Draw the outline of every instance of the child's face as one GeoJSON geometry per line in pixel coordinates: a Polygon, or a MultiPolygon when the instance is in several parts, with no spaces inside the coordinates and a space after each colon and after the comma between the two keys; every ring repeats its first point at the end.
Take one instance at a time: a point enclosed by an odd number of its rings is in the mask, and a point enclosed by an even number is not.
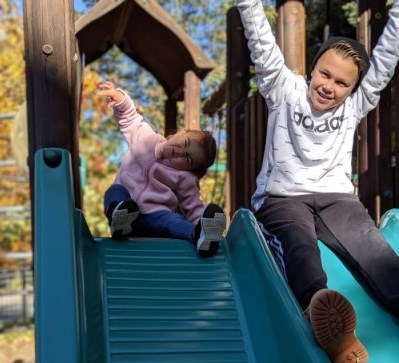
{"type": "Polygon", "coordinates": [[[358,80],[359,76],[359,70],[355,63],[349,58],[344,59],[343,57],[334,50],[329,49],[318,60],[311,74],[312,77],[309,89],[310,97],[314,107],[315,108],[320,111],[326,111],[339,105],[350,95],[358,80]]]}
{"type": "Polygon", "coordinates": [[[168,159],[171,167],[180,170],[185,170],[189,171],[198,169],[204,165],[205,161],[205,155],[202,146],[187,131],[180,131],[169,138],[164,145],[163,153],[164,157],[168,159]]]}

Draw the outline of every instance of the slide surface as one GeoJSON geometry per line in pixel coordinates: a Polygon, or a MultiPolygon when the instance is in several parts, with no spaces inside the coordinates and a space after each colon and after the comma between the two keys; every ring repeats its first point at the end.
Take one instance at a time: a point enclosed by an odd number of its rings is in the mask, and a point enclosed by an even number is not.
{"type": "MultiPolygon", "coordinates": [[[[36,153],[35,224],[36,337],[37,358],[41,363],[102,362],[158,362],[211,363],[234,362],[269,363],[302,362],[321,363],[329,361],[315,341],[308,322],[299,308],[266,245],[253,216],[248,210],[242,209],[235,214],[225,241],[215,257],[204,259],[198,257],[192,244],[187,241],[167,239],[132,239],[120,241],[92,236],[81,211],[75,209],[70,172],[69,154],[63,149],[43,149],[36,153]]],[[[359,335],[369,348],[372,363],[395,363],[398,356],[398,325],[365,294],[359,301],[352,299],[357,311],[365,310],[359,317],[359,335]],[[381,329],[376,331],[376,325],[381,325],[381,329]]],[[[361,297],[362,289],[347,276],[340,277],[337,286],[330,285],[348,296],[350,291],[361,297]],[[343,290],[345,280],[348,291],[343,290]]],[[[325,258],[341,272],[345,270],[330,255],[325,258]]]]}

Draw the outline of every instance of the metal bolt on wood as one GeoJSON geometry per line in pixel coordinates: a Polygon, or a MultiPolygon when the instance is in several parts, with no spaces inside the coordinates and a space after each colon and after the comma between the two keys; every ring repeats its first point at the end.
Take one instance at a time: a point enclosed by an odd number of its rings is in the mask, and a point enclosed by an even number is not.
{"type": "Polygon", "coordinates": [[[52,54],[53,50],[53,49],[52,45],[48,44],[44,44],[42,47],[42,52],[47,55],[48,55],[52,54]]]}

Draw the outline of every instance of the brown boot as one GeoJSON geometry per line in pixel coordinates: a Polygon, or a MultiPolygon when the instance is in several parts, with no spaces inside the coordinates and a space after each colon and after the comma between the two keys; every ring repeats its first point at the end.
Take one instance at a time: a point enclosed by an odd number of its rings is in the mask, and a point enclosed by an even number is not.
{"type": "Polygon", "coordinates": [[[343,296],[335,291],[327,289],[322,289],[313,295],[309,307],[309,318],[316,338],[319,344],[327,353],[333,363],[346,363],[350,362],[359,363],[364,363],[368,362],[368,354],[366,349],[355,334],[356,322],[356,314],[350,302],[343,296]]]}

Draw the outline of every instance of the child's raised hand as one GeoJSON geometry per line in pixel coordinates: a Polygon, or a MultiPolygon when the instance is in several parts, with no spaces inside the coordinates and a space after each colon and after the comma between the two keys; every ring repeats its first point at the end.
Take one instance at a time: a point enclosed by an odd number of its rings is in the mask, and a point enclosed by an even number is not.
{"type": "Polygon", "coordinates": [[[125,96],[124,95],[120,90],[116,89],[113,83],[108,81],[107,81],[100,83],[98,87],[99,91],[98,92],[99,95],[105,97],[107,104],[108,102],[108,107],[112,108],[113,107],[118,103],[122,102],[125,96]]]}

